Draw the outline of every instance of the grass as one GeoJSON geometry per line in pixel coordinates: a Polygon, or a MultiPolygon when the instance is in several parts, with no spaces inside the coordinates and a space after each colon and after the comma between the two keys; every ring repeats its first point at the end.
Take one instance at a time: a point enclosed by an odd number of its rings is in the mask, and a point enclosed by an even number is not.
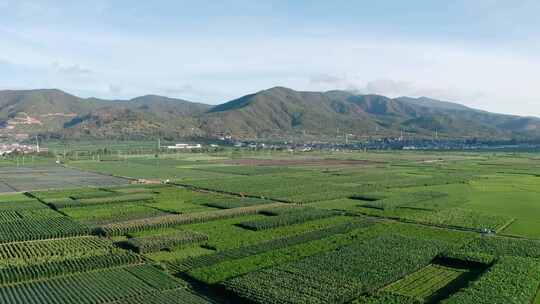
{"type": "Polygon", "coordinates": [[[468,197],[469,202],[463,206],[465,208],[514,218],[515,220],[510,226],[505,229],[504,233],[533,238],[540,238],[540,223],[538,220],[538,214],[540,214],[540,204],[538,200],[540,185],[540,178],[527,175],[512,175],[500,174],[477,181],[471,183],[471,190],[468,197]]]}

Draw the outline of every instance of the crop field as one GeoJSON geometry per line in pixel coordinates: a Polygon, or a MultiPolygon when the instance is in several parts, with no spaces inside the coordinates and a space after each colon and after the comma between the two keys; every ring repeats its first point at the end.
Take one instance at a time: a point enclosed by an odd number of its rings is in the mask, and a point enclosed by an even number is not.
{"type": "Polygon", "coordinates": [[[399,295],[401,295],[428,302],[436,301],[439,294],[443,294],[449,290],[443,290],[452,286],[451,284],[462,280],[472,272],[471,269],[443,266],[445,265],[431,264],[416,272],[413,273],[398,281],[393,283],[382,289],[383,291],[399,295]]]}
{"type": "Polygon", "coordinates": [[[88,187],[120,185],[128,182],[119,178],[88,172],[83,172],[59,166],[46,166],[44,167],[2,167],[0,170],[0,193],[9,192],[15,192],[35,190],[88,187]]]}
{"type": "Polygon", "coordinates": [[[293,153],[278,151],[224,151],[212,153],[129,154],[131,143],[125,146],[117,146],[120,152],[97,156],[100,150],[74,147],[64,166],[54,165],[54,159],[15,164],[5,161],[0,166],[0,303],[108,303],[112,304],[203,303],[416,303],[540,303],[540,157],[529,153],[415,152],[323,152],[293,153]]]}

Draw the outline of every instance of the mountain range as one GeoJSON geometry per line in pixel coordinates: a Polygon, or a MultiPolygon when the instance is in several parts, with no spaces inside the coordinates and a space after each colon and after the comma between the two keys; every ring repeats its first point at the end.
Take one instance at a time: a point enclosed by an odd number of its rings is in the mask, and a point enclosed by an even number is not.
{"type": "Polygon", "coordinates": [[[219,137],[281,139],[285,138],[330,139],[347,134],[359,137],[389,137],[404,134],[418,138],[429,138],[435,135],[446,138],[522,139],[540,139],[540,119],[535,117],[525,117],[492,113],[467,107],[461,104],[437,100],[424,97],[418,98],[403,97],[393,98],[377,95],[360,95],[345,91],[303,92],[281,87],[274,87],[215,106],[154,95],[141,96],[130,100],[108,100],[93,98],[81,98],[56,89],[30,90],[12,90],[0,91],[0,134],[4,136],[28,136],[37,135],[56,138],[100,138],[133,139],[163,137],[172,139],[202,137],[214,138],[219,137]]]}

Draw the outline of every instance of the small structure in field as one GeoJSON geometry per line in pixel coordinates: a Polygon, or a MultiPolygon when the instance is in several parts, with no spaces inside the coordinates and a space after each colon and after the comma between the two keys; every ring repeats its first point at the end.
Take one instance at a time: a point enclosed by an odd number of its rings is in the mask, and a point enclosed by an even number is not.
{"type": "Polygon", "coordinates": [[[199,144],[194,144],[194,145],[183,143],[179,143],[172,146],[167,146],[167,149],[187,150],[194,149],[201,149],[203,145],[199,144]]]}

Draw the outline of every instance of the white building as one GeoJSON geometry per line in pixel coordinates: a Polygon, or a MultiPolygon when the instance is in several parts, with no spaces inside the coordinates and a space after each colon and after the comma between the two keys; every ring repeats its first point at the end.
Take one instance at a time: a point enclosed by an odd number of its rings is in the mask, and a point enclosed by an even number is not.
{"type": "Polygon", "coordinates": [[[167,146],[167,149],[201,149],[202,147],[202,145],[200,144],[191,145],[189,144],[183,143],[179,143],[172,146],[167,146]]]}

